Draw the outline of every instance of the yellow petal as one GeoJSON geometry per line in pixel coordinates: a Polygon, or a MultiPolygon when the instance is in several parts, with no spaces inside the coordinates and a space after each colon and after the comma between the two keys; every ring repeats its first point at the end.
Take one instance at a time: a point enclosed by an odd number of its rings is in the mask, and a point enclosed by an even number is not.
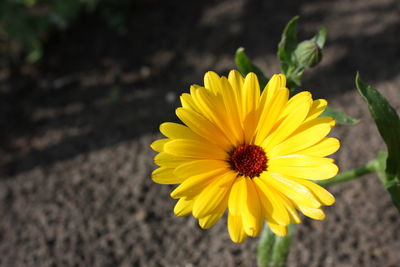
{"type": "Polygon", "coordinates": [[[325,214],[322,210],[323,209],[309,208],[311,207],[298,206],[297,208],[305,215],[313,219],[317,220],[321,220],[325,219],[326,215],[325,214]]]}
{"type": "MultiPolygon", "coordinates": [[[[322,140],[331,130],[331,126],[327,123],[323,123],[321,124],[317,124],[310,127],[289,137],[289,138],[274,147],[269,151],[269,155],[273,156],[280,155],[284,155],[291,154],[298,151],[308,148],[322,140]]],[[[298,154],[302,154],[300,151],[298,154]]]]}
{"type": "Polygon", "coordinates": [[[286,178],[278,173],[271,173],[268,179],[264,179],[268,183],[274,188],[290,199],[299,204],[304,205],[315,208],[319,208],[321,206],[320,203],[308,189],[304,186],[291,180],[286,178]]]}
{"type": "Polygon", "coordinates": [[[327,123],[328,124],[332,127],[331,128],[335,125],[335,121],[333,118],[329,117],[319,117],[308,121],[304,121],[300,126],[293,134],[294,135],[305,130],[310,128],[316,125],[323,124],[327,123]]]}
{"type": "Polygon", "coordinates": [[[267,220],[272,223],[277,224],[284,226],[286,226],[290,223],[296,223],[296,224],[301,222],[301,220],[294,204],[292,200],[291,200],[286,196],[274,188],[272,186],[270,189],[271,192],[274,196],[275,207],[283,210],[284,212],[284,221],[278,217],[278,220],[272,219],[272,220],[267,217],[267,220]]]}
{"type": "Polygon", "coordinates": [[[226,114],[230,114],[227,117],[227,123],[229,124],[229,128],[237,141],[234,145],[237,145],[243,142],[243,128],[241,118],[239,114],[237,94],[232,87],[229,82],[225,77],[221,77],[221,82],[223,86],[223,93],[222,95],[226,110],[226,114]]]}
{"type": "Polygon", "coordinates": [[[321,140],[321,141],[314,145],[302,150],[296,152],[299,154],[307,155],[312,156],[318,156],[322,157],[327,156],[334,153],[339,149],[340,145],[340,143],[338,139],[334,138],[325,138],[321,140]]]}
{"type": "Polygon", "coordinates": [[[160,132],[167,137],[171,139],[193,139],[195,140],[201,141],[205,140],[203,139],[189,128],[186,126],[181,124],[169,122],[165,122],[167,123],[162,123],[160,126],[160,132]]]}
{"type": "Polygon", "coordinates": [[[152,172],[152,180],[157,183],[162,184],[178,184],[186,180],[181,177],[178,177],[173,174],[173,168],[159,167],[161,168],[158,168],[152,172]]]}
{"type": "Polygon", "coordinates": [[[209,184],[215,179],[217,179],[227,171],[225,170],[214,170],[209,172],[194,176],[188,178],[183,182],[173,191],[170,194],[172,198],[191,197],[192,197],[198,194],[209,184]]]}
{"type": "Polygon", "coordinates": [[[318,99],[314,101],[312,105],[305,121],[308,121],[313,119],[316,118],[323,113],[327,106],[327,101],[324,99],[318,99]]]}
{"type": "Polygon", "coordinates": [[[218,125],[219,118],[217,116],[215,109],[216,108],[220,109],[221,103],[220,104],[221,99],[222,98],[218,97],[208,90],[200,87],[192,91],[191,96],[200,114],[215,124],[218,125]],[[213,102],[218,102],[216,103],[213,102]]]}
{"type": "Polygon", "coordinates": [[[258,124],[257,133],[255,141],[256,144],[261,144],[265,139],[273,128],[277,120],[285,106],[288,100],[289,94],[289,90],[285,88],[282,88],[277,90],[275,94],[273,99],[265,104],[264,106],[260,105],[261,112],[258,124]]]}
{"type": "Polygon", "coordinates": [[[258,235],[262,229],[264,222],[264,215],[262,214],[262,210],[259,198],[256,190],[255,185],[252,179],[246,178],[247,192],[247,199],[245,203],[243,203],[242,210],[242,221],[244,230],[248,236],[254,237],[258,235]]]}
{"type": "Polygon", "coordinates": [[[275,193],[279,194],[282,200],[283,205],[285,206],[289,214],[291,223],[295,223],[297,224],[301,222],[301,220],[294,204],[294,202],[284,195],[278,192],[275,193]]]}
{"type": "Polygon", "coordinates": [[[235,179],[230,192],[228,205],[229,207],[229,212],[235,215],[240,215],[241,213],[243,204],[247,197],[246,182],[244,176],[240,176],[235,179]]]}
{"type": "Polygon", "coordinates": [[[274,207],[272,205],[270,201],[265,195],[256,183],[257,186],[255,186],[259,199],[261,204],[262,212],[267,221],[271,221],[272,222],[277,223],[273,217],[271,215],[271,211],[272,211],[274,207]]]}
{"type": "Polygon", "coordinates": [[[216,94],[219,92],[221,92],[221,88],[222,88],[220,79],[221,79],[219,75],[212,71],[209,71],[205,74],[204,79],[204,85],[207,89],[216,94]]]}
{"type": "Polygon", "coordinates": [[[272,232],[276,235],[282,237],[286,235],[287,233],[287,226],[285,225],[286,226],[281,225],[271,222],[268,221],[268,225],[272,232]]]}
{"type": "Polygon", "coordinates": [[[203,229],[208,229],[215,225],[216,222],[223,216],[224,212],[220,212],[218,213],[213,213],[203,217],[199,218],[199,226],[203,229]]]}
{"type": "Polygon", "coordinates": [[[327,205],[332,205],[334,202],[335,204],[335,199],[333,195],[325,189],[317,184],[311,181],[306,180],[302,179],[296,179],[296,183],[297,182],[303,185],[309,189],[322,204],[327,205]]]}
{"type": "Polygon", "coordinates": [[[279,89],[286,88],[286,79],[285,75],[281,74],[276,74],[271,77],[271,78],[264,89],[262,95],[261,94],[260,104],[263,106],[270,106],[270,104],[278,90],[279,89]]]}
{"type": "Polygon", "coordinates": [[[256,110],[258,107],[259,100],[260,96],[260,89],[258,79],[256,75],[254,73],[250,72],[246,77],[244,81],[243,88],[244,103],[244,107],[243,109],[246,115],[251,112],[256,110]]]}
{"type": "MultiPolygon", "coordinates": [[[[288,195],[287,195],[283,192],[279,190],[280,185],[276,186],[276,181],[273,183],[275,179],[267,174],[264,174],[262,178],[261,178],[264,182],[269,188],[273,195],[274,193],[276,200],[274,201],[279,203],[274,206],[280,205],[278,206],[280,209],[284,209],[286,210],[289,217],[289,222],[294,223],[300,223],[301,221],[298,213],[297,212],[292,200],[290,200],[288,195]],[[272,179],[272,184],[271,182],[272,179]]],[[[273,223],[282,225],[286,225],[287,223],[282,224],[282,220],[277,222],[274,218],[272,221],[269,217],[266,217],[269,222],[273,222],[273,223]]],[[[298,197],[299,194],[296,192],[293,193],[298,197]]],[[[315,204],[319,207],[319,203],[315,204]]],[[[285,219],[287,219],[286,214],[285,215],[285,219]]],[[[266,211],[270,213],[272,212],[270,211],[266,211]]],[[[314,199],[313,195],[311,197],[314,199]]],[[[291,191],[290,194],[292,193],[291,191]]]]}
{"type": "Polygon", "coordinates": [[[261,177],[254,177],[253,180],[260,190],[258,191],[262,193],[262,194],[264,198],[268,199],[271,204],[272,208],[269,212],[270,212],[270,216],[278,223],[282,225],[286,225],[290,223],[290,217],[287,210],[284,205],[280,196],[272,190],[272,188],[268,187],[270,186],[263,181],[266,179],[261,179],[261,177]]]}
{"type": "Polygon", "coordinates": [[[216,160],[209,160],[205,159],[203,160],[198,160],[190,161],[180,165],[175,169],[174,173],[176,176],[185,177],[189,177],[197,175],[215,170],[228,170],[230,169],[229,165],[226,161],[216,160]]]}
{"type": "Polygon", "coordinates": [[[230,83],[233,90],[233,91],[237,93],[242,91],[242,88],[244,83],[244,79],[242,75],[236,70],[232,70],[229,72],[228,79],[229,83],[230,83]]]}
{"type": "Polygon", "coordinates": [[[243,123],[243,128],[247,130],[244,131],[244,139],[246,144],[254,143],[253,140],[254,137],[256,133],[258,119],[258,115],[255,109],[246,115],[246,116],[243,123]]]}
{"type": "Polygon", "coordinates": [[[201,228],[206,229],[207,229],[213,226],[223,215],[224,214],[227,207],[228,198],[228,194],[225,194],[225,196],[221,203],[214,212],[208,215],[201,218],[199,218],[199,224],[201,228]]]}
{"type": "Polygon", "coordinates": [[[270,172],[274,172],[289,176],[312,180],[322,180],[331,178],[336,175],[338,171],[338,166],[333,163],[329,163],[316,166],[305,167],[293,166],[279,166],[275,165],[273,166],[269,166],[268,169],[270,172]]]}
{"type": "Polygon", "coordinates": [[[189,159],[181,157],[169,154],[164,152],[161,152],[155,156],[154,161],[158,166],[166,167],[171,168],[175,168],[180,165],[189,161],[187,160],[189,159]]]}
{"type": "Polygon", "coordinates": [[[295,155],[278,156],[280,157],[269,158],[268,161],[269,170],[271,169],[269,168],[274,168],[275,166],[279,166],[286,167],[284,166],[308,167],[317,166],[332,163],[333,159],[329,158],[319,157],[308,156],[304,155],[300,155],[294,154],[295,155]]]}
{"type": "Polygon", "coordinates": [[[244,103],[243,89],[244,79],[242,75],[237,71],[235,70],[231,70],[228,76],[228,80],[232,87],[233,91],[234,92],[235,92],[237,103],[236,108],[240,117],[241,118],[239,118],[241,122],[244,120],[244,116],[245,112],[243,109],[244,103]]]}
{"type": "Polygon", "coordinates": [[[221,149],[221,148],[211,144],[187,139],[174,139],[164,145],[164,152],[174,155],[178,156],[191,158],[196,159],[212,159],[223,160],[227,159],[228,155],[225,151],[221,149]]]}
{"type": "Polygon", "coordinates": [[[277,126],[276,130],[271,133],[271,135],[266,138],[261,145],[267,151],[268,151],[275,146],[283,141],[293,133],[303,122],[307,115],[311,105],[311,100],[304,97],[298,97],[292,103],[296,104],[296,109],[291,110],[287,116],[283,118],[279,125],[277,126]]]}
{"type": "Polygon", "coordinates": [[[188,109],[192,111],[200,113],[199,112],[199,111],[195,104],[191,95],[187,93],[183,93],[180,97],[181,102],[182,106],[184,109],[188,109]]]}
{"type": "Polygon", "coordinates": [[[234,215],[229,212],[228,215],[228,231],[232,241],[236,243],[241,243],[247,239],[247,236],[243,228],[242,221],[242,219],[240,215],[234,215]]]}
{"type": "MultiPolygon", "coordinates": [[[[203,116],[211,122],[224,133],[228,130],[229,132],[229,125],[226,118],[227,116],[225,106],[223,102],[223,98],[221,94],[217,95],[214,95],[206,90],[202,89],[198,90],[195,90],[193,94],[193,99],[201,114],[203,116]]],[[[235,143],[235,138],[230,134],[225,134],[226,138],[232,142],[230,143],[235,143]]]]}
{"type": "Polygon", "coordinates": [[[205,188],[197,197],[193,207],[193,217],[200,218],[206,216],[214,212],[218,207],[225,210],[227,203],[225,203],[225,207],[221,208],[220,206],[224,204],[223,201],[227,193],[228,194],[236,175],[233,171],[229,171],[222,175],[216,179],[205,188]]]}
{"type": "Polygon", "coordinates": [[[199,114],[187,109],[179,108],[175,111],[180,120],[186,124],[190,129],[210,142],[219,146],[224,149],[228,149],[232,146],[225,134],[216,126],[208,120],[199,114]]]}
{"type": "Polygon", "coordinates": [[[164,145],[169,141],[171,140],[169,139],[159,139],[152,142],[153,143],[149,146],[155,151],[158,152],[162,152],[163,150],[164,145]]]}
{"type": "Polygon", "coordinates": [[[298,108],[298,106],[305,102],[309,102],[310,106],[309,111],[313,103],[311,93],[307,91],[303,91],[299,93],[298,93],[289,99],[285,108],[281,114],[280,118],[282,118],[288,116],[289,114],[297,112],[298,108]]]}
{"type": "Polygon", "coordinates": [[[174,212],[176,216],[184,216],[188,215],[192,212],[192,208],[194,203],[194,199],[192,198],[180,198],[177,202],[174,208],[174,212]]]}

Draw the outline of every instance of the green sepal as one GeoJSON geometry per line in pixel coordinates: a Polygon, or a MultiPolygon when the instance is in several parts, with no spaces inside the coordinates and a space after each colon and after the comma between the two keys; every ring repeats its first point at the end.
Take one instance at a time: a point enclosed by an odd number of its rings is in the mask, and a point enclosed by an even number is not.
{"type": "Polygon", "coordinates": [[[264,227],[263,232],[260,238],[257,254],[258,262],[258,267],[282,267],[286,266],[287,258],[290,251],[290,247],[293,234],[295,231],[295,225],[291,223],[288,227],[288,232],[286,236],[282,237],[276,236],[270,229],[267,224],[264,227]]]}
{"type": "Polygon", "coordinates": [[[391,195],[393,202],[399,211],[400,213],[400,119],[394,108],[390,106],[388,102],[377,90],[370,86],[365,84],[360,78],[359,74],[357,73],[355,82],[358,90],[368,104],[369,111],[377,126],[379,132],[387,146],[388,151],[385,167],[382,162],[381,164],[384,171],[377,172],[383,182],[385,187],[391,195]]]}
{"type": "Polygon", "coordinates": [[[294,93],[296,88],[297,88],[302,85],[301,84],[302,74],[303,76],[304,70],[305,68],[301,66],[299,67],[297,67],[293,65],[290,65],[287,73],[283,73],[286,75],[287,81],[287,87],[290,89],[291,93],[294,93]]]}
{"type": "Polygon", "coordinates": [[[331,117],[335,119],[337,124],[346,125],[353,125],[358,123],[360,121],[342,112],[336,110],[336,109],[329,107],[327,107],[324,112],[320,115],[321,117],[326,116],[327,116],[331,117]]]}
{"type": "Polygon", "coordinates": [[[294,52],[294,55],[296,59],[297,64],[302,67],[311,67],[309,68],[316,66],[322,59],[322,51],[315,41],[311,40],[306,40],[299,43],[299,44],[294,52]]]}
{"type": "Polygon", "coordinates": [[[268,83],[268,79],[258,67],[254,64],[252,62],[247,56],[244,51],[245,50],[243,47],[239,47],[241,48],[238,48],[235,54],[235,62],[237,66],[240,73],[245,77],[248,73],[252,72],[256,74],[258,78],[261,90],[263,90],[267,83],[268,83]]]}
{"type": "Polygon", "coordinates": [[[318,46],[318,47],[322,49],[324,47],[327,37],[328,32],[326,27],[322,27],[318,32],[311,40],[315,42],[318,46]]]}

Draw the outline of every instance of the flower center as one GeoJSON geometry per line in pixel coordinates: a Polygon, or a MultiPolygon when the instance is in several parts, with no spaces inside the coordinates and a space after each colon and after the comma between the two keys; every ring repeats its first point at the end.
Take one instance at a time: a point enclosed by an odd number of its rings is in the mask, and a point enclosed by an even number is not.
{"type": "Polygon", "coordinates": [[[240,175],[249,177],[251,178],[260,176],[261,173],[267,169],[267,159],[266,155],[264,151],[261,147],[254,145],[249,145],[245,144],[237,147],[231,152],[231,156],[229,162],[233,170],[237,171],[240,175]]]}

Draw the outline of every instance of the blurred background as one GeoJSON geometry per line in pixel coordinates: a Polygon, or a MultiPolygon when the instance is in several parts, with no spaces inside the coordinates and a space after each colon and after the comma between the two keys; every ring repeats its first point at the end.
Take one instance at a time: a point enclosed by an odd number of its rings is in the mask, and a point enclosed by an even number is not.
{"type": "MultiPolygon", "coordinates": [[[[356,126],[337,126],[332,135],[342,139],[342,149],[334,155],[342,171],[363,164],[374,157],[384,147],[364,102],[354,89],[354,77],[358,69],[364,80],[380,90],[399,111],[400,108],[400,2],[396,0],[339,0],[335,1],[249,0],[196,1],[162,0],[0,0],[0,256],[0,266],[256,266],[255,253],[258,239],[249,239],[243,244],[233,244],[228,237],[225,218],[210,230],[201,230],[193,217],[177,218],[173,213],[174,201],[169,196],[172,187],[152,183],[150,176],[155,166],[149,144],[158,137],[158,125],[165,121],[177,121],[173,111],[179,104],[179,95],[194,83],[201,84],[204,73],[211,69],[225,75],[234,67],[233,55],[239,46],[245,47],[247,53],[268,76],[279,71],[276,50],[283,28],[293,16],[300,15],[299,39],[309,38],[324,24],[328,29],[329,35],[321,64],[305,74],[302,89],[310,90],[316,98],[327,98],[332,106],[362,120],[356,126]]],[[[400,217],[376,176],[370,175],[362,179],[331,187],[338,203],[326,209],[327,220],[315,221],[304,218],[295,235],[288,266],[400,266],[400,217]]]]}

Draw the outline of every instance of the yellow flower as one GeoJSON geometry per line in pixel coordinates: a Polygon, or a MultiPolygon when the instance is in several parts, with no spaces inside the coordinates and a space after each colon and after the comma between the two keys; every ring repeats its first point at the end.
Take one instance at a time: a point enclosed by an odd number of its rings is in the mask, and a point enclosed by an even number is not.
{"type": "Polygon", "coordinates": [[[204,87],[193,85],[190,89],[190,94],[184,93],[181,97],[182,106],[175,112],[184,125],[168,122],[160,125],[160,131],[166,138],[155,141],[151,146],[157,153],[155,163],[161,166],[152,173],[153,182],[164,184],[179,184],[171,194],[172,198],[179,199],[174,209],[175,215],[180,216],[191,214],[199,220],[199,225],[206,229],[212,227],[223,215],[228,207],[228,231],[233,242],[242,242],[249,236],[258,236],[265,221],[277,236],[286,236],[288,223],[300,223],[299,211],[310,218],[321,220],[326,217],[320,205],[332,205],[335,201],[334,197],[327,191],[312,181],[327,179],[337,175],[338,169],[332,159],[324,157],[338,151],[339,141],[334,138],[326,137],[335,123],[334,119],[327,117],[318,117],[328,105],[325,99],[313,100],[311,94],[305,91],[297,94],[289,99],[289,91],[286,87],[286,77],[282,74],[273,76],[261,94],[256,74],[250,72],[244,79],[239,72],[232,70],[227,78],[208,71],[204,78],[204,87]]]}

